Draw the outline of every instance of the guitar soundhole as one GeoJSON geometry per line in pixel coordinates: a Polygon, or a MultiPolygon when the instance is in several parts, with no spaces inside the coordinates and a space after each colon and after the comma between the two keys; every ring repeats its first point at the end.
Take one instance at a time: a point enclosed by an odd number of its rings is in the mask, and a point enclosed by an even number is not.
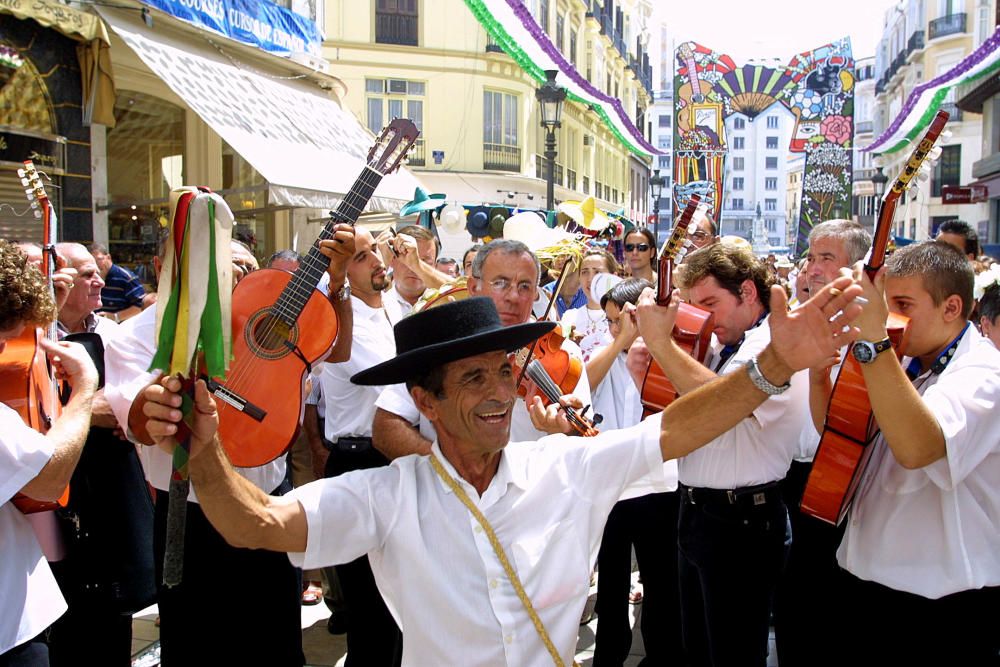
{"type": "Polygon", "coordinates": [[[273,315],[265,309],[255,314],[249,321],[244,330],[247,347],[258,357],[270,360],[279,359],[291,353],[298,341],[298,327],[290,326],[280,318],[273,315]]]}

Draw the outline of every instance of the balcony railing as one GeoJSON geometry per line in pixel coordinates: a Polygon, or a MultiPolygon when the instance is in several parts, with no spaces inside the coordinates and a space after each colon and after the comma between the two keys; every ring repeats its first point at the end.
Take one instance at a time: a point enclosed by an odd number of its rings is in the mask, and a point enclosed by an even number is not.
{"type": "Polygon", "coordinates": [[[515,172],[520,171],[521,165],[521,150],[519,147],[502,144],[488,143],[483,144],[484,157],[483,168],[487,170],[512,171],[515,172]]]}
{"type": "Polygon", "coordinates": [[[486,41],[485,50],[488,53],[504,53],[503,48],[496,41],[493,37],[491,33],[487,32],[487,37],[486,41]]]}
{"type": "Polygon", "coordinates": [[[417,33],[418,22],[416,15],[407,15],[383,13],[376,13],[376,42],[382,44],[392,44],[414,46],[418,46],[417,33]]]}
{"type": "Polygon", "coordinates": [[[954,34],[958,34],[966,32],[966,23],[967,15],[964,13],[957,13],[935,19],[930,22],[928,28],[928,37],[930,40],[954,34]]]}
{"type": "Polygon", "coordinates": [[[425,151],[425,143],[423,139],[417,139],[413,147],[408,154],[407,161],[408,166],[426,166],[425,151]]]}
{"type": "Polygon", "coordinates": [[[924,38],[925,34],[923,30],[916,30],[909,38],[907,44],[907,54],[911,53],[916,50],[923,49],[924,47],[924,38]]]}
{"type": "Polygon", "coordinates": [[[860,121],[855,123],[855,132],[858,134],[867,133],[871,133],[873,130],[873,121],[860,121]]]}

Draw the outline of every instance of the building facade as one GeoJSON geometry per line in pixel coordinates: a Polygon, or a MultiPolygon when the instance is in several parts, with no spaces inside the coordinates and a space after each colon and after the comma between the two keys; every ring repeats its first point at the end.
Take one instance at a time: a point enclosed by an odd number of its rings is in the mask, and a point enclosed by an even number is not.
{"type": "Polygon", "coordinates": [[[855,64],[854,115],[852,210],[852,218],[873,232],[878,208],[878,199],[872,177],[876,174],[871,153],[860,150],[870,144],[874,138],[875,82],[875,58],[872,56],[858,59],[855,64]]]}

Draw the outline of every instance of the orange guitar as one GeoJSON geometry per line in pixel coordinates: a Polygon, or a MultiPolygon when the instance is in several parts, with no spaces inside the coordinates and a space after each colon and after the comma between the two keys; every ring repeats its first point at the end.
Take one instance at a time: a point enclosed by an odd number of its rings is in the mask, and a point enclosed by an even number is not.
{"type": "MultiPolygon", "coordinates": [[[[58,340],[54,321],[46,330],[39,328],[26,329],[18,338],[10,340],[0,360],[0,400],[19,413],[26,424],[40,433],[46,433],[61,412],[58,383],[53,376],[45,353],[37,342],[43,337],[58,340]]],[[[25,168],[18,170],[27,195],[43,225],[43,272],[48,280],[50,295],[54,296],[52,277],[55,267],[54,241],[56,234],[56,220],[41,180],[32,162],[24,161],[25,168]]],[[[11,500],[22,513],[29,514],[65,507],[69,499],[69,486],[57,502],[38,501],[19,493],[11,500]]]]}
{"type": "MultiPolygon", "coordinates": [[[[878,426],[874,419],[866,386],[859,362],[849,353],[839,373],[829,405],[824,429],[800,506],[803,512],[832,524],[839,524],[847,513],[874,448],[872,444],[878,433],[878,426]]],[[[939,111],[901,173],[883,199],[869,260],[864,270],[871,280],[883,265],[896,206],[944,128],[949,116],[947,112],[939,111]]],[[[886,326],[898,359],[906,342],[908,318],[891,313],[886,326]]]]}
{"type": "Polygon", "coordinates": [[[354,223],[384,175],[396,169],[420,133],[409,119],[394,119],[381,133],[369,154],[365,168],[330,219],[295,273],[267,269],[254,272],[240,281],[233,294],[232,308],[233,358],[226,380],[210,379],[208,383],[219,407],[221,441],[233,464],[242,467],[260,466],[280,456],[296,439],[304,411],[304,389],[310,371],[330,353],[336,338],[339,323],[330,301],[316,288],[330,261],[318,251],[319,241],[331,238],[337,223],[354,223]]]}
{"type": "MultiPolygon", "coordinates": [[[[697,212],[704,215],[708,205],[701,204],[699,195],[693,194],[676,224],[672,234],[661,250],[658,266],[657,304],[666,307],[670,302],[674,261],[687,252],[685,244],[687,227],[697,212]]],[[[672,336],[679,345],[700,362],[704,361],[714,326],[714,313],[683,302],[679,307],[672,336]]],[[[661,411],[677,398],[678,393],[656,361],[651,359],[643,380],[641,395],[644,417],[661,411]]]]}

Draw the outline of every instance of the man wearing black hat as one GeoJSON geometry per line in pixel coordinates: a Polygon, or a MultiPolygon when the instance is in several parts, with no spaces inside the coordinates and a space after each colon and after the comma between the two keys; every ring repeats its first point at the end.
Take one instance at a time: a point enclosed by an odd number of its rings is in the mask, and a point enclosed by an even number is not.
{"type": "MultiPolygon", "coordinates": [[[[311,567],[349,560],[368,552],[377,583],[405,636],[403,664],[538,665],[571,664],[593,564],[607,515],[627,485],[661,467],[661,461],[688,453],[732,426],[759,405],[768,395],[747,371],[736,371],[677,400],[660,419],[653,417],[632,428],[607,432],[585,441],[558,436],[507,448],[516,379],[507,354],[551,329],[548,322],[503,327],[491,300],[473,298],[424,311],[399,322],[394,330],[398,356],[354,376],[351,381],[362,385],[406,382],[419,409],[433,422],[438,437],[429,456],[405,456],[384,467],[313,482],[283,497],[269,496],[234,473],[218,441],[216,405],[201,381],[197,384],[192,414],[191,475],[206,515],[231,544],[289,552],[293,563],[311,567]]],[[[773,292],[772,344],[754,361],[762,379],[779,387],[797,370],[820,363],[858,333],[844,326],[860,309],[850,303],[861,289],[844,277],[793,313],[786,313],[784,292],[773,292]]],[[[165,447],[172,447],[181,405],[179,381],[169,377],[145,390],[149,432],[165,447]]],[[[642,334],[655,344],[668,330],[656,331],[655,299],[648,289],[638,309],[642,334]]],[[[566,418],[536,401],[533,411],[537,419],[566,418]]]]}

